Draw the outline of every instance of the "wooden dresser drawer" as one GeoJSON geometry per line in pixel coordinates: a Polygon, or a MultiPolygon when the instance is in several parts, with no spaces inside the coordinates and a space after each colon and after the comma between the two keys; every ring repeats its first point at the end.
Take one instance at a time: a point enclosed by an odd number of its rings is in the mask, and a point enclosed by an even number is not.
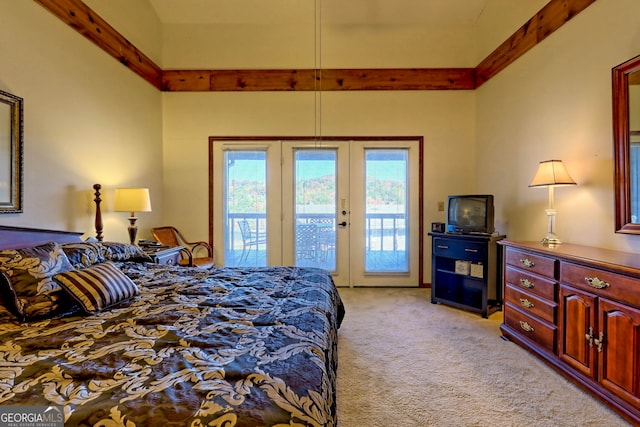
{"type": "Polygon", "coordinates": [[[525,337],[535,342],[550,352],[555,353],[557,333],[557,326],[543,321],[523,312],[511,302],[506,302],[505,306],[504,323],[515,331],[520,335],[525,337]]]}
{"type": "Polygon", "coordinates": [[[550,323],[555,323],[556,319],[557,305],[556,303],[532,294],[510,285],[505,286],[505,301],[509,302],[518,307],[523,311],[540,318],[550,323]]]}
{"type": "Polygon", "coordinates": [[[506,264],[514,266],[546,277],[553,278],[555,277],[557,261],[555,259],[542,256],[535,254],[519,251],[511,248],[507,248],[506,253],[506,264]]]}
{"type": "Polygon", "coordinates": [[[606,298],[635,306],[640,308],[640,279],[596,269],[586,267],[568,262],[562,262],[560,268],[560,278],[561,282],[583,290],[589,291],[606,298]]]}
{"type": "Polygon", "coordinates": [[[435,256],[464,259],[473,262],[482,262],[484,258],[486,243],[476,242],[471,242],[457,239],[437,238],[437,237],[433,239],[433,250],[435,256]]]}
{"type": "Polygon", "coordinates": [[[556,281],[552,278],[547,278],[535,275],[511,266],[507,266],[505,269],[505,283],[518,288],[527,290],[529,292],[543,297],[554,302],[556,298],[556,281]]]}

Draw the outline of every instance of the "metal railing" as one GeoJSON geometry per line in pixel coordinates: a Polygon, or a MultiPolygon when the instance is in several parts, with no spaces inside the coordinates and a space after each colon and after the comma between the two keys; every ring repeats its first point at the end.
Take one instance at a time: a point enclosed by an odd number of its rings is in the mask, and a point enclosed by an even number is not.
{"type": "Polygon", "coordinates": [[[385,242],[390,241],[392,246],[390,250],[395,251],[406,248],[399,248],[400,243],[406,236],[406,214],[376,213],[374,214],[367,214],[365,218],[366,222],[366,231],[367,235],[366,244],[366,248],[371,251],[375,250],[373,243],[379,241],[379,246],[378,250],[385,251],[385,242]]]}
{"type": "MultiPolygon", "coordinates": [[[[406,235],[406,215],[395,213],[371,213],[366,215],[366,249],[370,251],[376,250],[380,251],[391,250],[389,251],[406,250],[402,244],[406,235]]],[[[260,233],[266,232],[266,213],[229,213],[227,217],[226,238],[226,247],[232,250],[242,246],[242,240],[237,221],[247,220],[253,232],[260,233]]],[[[301,222],[322,222],[331,221],[331,226],[335,231],[336,223],[335,214],[313,213],[302,213],[295,216],[301,222]]]]}

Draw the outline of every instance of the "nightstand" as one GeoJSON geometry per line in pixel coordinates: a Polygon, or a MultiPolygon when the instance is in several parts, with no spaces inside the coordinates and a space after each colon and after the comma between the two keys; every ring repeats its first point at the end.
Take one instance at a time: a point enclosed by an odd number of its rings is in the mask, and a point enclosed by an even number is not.
{"type": "Polygon", "coordinates": [[[181,252],[184,248],[182,246],[168,247],[164,246],[159,248],[147,247],[143,248],[146,254],[152,258],[155,263],[166,265],[179,265],[181,257],[181,252]]]}

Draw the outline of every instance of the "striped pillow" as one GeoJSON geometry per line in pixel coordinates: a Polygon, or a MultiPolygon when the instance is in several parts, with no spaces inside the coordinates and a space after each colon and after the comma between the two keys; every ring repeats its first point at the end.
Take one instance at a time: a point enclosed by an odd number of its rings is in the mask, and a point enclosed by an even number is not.
{"type": "Polygon", "coordinates": [[[117,268],[112,262],[108,261],[82,269],[61,273],[52,277],[79,302],[86,312],[93,314],[97,313],[120,302],[138,295],[139,291],[134,282],[117,268]]]}

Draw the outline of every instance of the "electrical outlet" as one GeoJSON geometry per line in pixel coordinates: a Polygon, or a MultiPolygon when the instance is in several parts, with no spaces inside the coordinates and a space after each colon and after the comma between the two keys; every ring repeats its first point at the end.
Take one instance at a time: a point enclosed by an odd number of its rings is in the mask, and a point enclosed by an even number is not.
{"type": "Polygon", "coordinates": [[[445,209],[444,205],[444,201],[439,201],[438,204],[438,211],[444,211],[445,209]]]}

